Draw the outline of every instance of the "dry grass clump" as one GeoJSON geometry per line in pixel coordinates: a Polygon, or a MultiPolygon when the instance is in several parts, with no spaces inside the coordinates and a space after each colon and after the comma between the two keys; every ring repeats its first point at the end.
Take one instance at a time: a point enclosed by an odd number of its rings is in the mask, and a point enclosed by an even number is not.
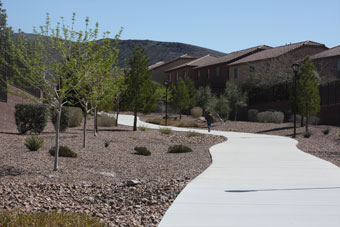
{"type": "Polygon", "coordinates": [[[0,226],[13,227],[24,227],[28,226],[33,227],[48,227],[52,226],[57,227],[70,227],[68,226],[77,227],[104,227],[105,224],[94,218],[88,215],[84,214],[62,213],[51,212],[37,213],[18,213],[10,212],[4,211],[6,212],[0,212],[0,226]]]}
{"type": "Polygon", "coordinates": [[[24,145],[31,151],[36,151],[44,144],[44,140],[43,138],[36,135],[31,135],[33,136],[29,136],[25,138],[25,140],[24,145]]]}
{"type": "Polygon", "coordinates": [[[97,122],[98,126],[103,127],[114,127],[116,123],[116,121],[115,117],[106,115],[107,114],[102,114],[97,116],[97,122]]]}

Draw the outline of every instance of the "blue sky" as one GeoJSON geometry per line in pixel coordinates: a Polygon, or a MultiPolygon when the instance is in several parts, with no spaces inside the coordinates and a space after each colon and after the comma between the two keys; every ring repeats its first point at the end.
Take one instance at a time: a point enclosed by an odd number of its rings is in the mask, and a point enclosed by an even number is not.
{"type": "Polygon", "coordinates": [[[44,24],[47,11],[51,14],[52,22],[56,22],[62,15],[70,25],[73,11],[77,14],[78,29],[83,29],[84,21],[87,15],[92,22],[99,22],[101,31],[110,31],[113,37],[123,26],[122,39],[144,39],[186,43],[216,50],[226,53],[262,44],[277,46],[301,41],[310,40],[323,43],[330,47],[340,45],[340,0],[308,0],[277,0],[240,0],[236,1],[220,0],[95,0],[2,0],[3,6],[7,11],[9,25],[15,30],[21,28],[24,32],[32,33],[33,26],[39,26],[44,24]]]}

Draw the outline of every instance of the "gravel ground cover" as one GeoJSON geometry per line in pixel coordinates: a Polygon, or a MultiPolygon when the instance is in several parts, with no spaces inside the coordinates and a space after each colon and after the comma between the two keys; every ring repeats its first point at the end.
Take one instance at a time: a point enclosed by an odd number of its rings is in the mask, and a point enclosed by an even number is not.
{"type": "Polygon", "coordinates": [[[24,145],[24,135],[18,135],[15,129],[10,129],[0,132],[0,210],[14,210],[39,212],[43,211],[76,212],[87,213],[106,222],[111,226],[156,226],[167,209],[186,184],[210,165],[211,160],[208,150],[212,145],[225,141],[226,138],[208,135],[189,137],[184,133],[175,132],[171,135],[163,135],[157,130],[150,130],[133,132],[130,127],[120,126],[112,128],[101,128],[97,137],[89,130],[87,136],[87,147],[83,149],[82,144],[81,127],[72,128],[61,134],[61,145],[66,145],[79,154],[77,158],[59,158],[59,172],[53,172],[53,157],[47,152],[55,144],[55,136],[53,126],[49,123],[42,136],[46,143],[36,152],[30,152],[24,145]],[[167,153],[168,147],[175,144],[183,144],[192,148],[194,152],[179,154],[173,154],[167,153]],[[145,146],[152,152],[151,156],[143,156],[134,154],[135,146],[145,146]],[[129,180],[137,180],[141,183],[130,187],[125,183],[129,180]],[[109,146],[105,147],[105,142],[109,142],[109,146]]]}

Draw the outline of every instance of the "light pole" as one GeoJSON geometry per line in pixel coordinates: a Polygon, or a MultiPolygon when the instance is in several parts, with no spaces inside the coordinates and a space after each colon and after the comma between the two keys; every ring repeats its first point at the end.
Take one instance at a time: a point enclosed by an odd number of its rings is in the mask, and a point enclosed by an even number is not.
{"type": "Polygon", "coordinates": [[[165,102],[166,106],[165,113],[166,111],[165,119],[165,123],[167,127],[168,123],[168,113],[167,109],[168,103],[168,92],[169,82],[170,81],[166,80],[165,79],[164,84],[166,88],[166,97],[165,102]]]}
{"type": "Polygon", "coordinates": [[[296,86],[297,78],[297,74],[299,70],[299,65],[298,63],[294,63],[292,66],[294,74],[294,129],[293,138],[297,137],[296,136],[296,122],[297,106],[297,95],[296,86]]]}

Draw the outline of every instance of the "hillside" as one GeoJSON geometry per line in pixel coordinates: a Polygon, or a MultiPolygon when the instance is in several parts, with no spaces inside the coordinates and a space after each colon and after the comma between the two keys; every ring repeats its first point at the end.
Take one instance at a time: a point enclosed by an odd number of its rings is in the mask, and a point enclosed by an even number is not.
{"type": "MultiPolygon", "coordinates": [[[[136,45],[145,48],[145,53],[150,59],[150,65],[160,61],[168,61],[176,58],[184,54],[192,55],[193,56],[200,57],[209,54],[217,56],[221,56],[225,54],[224,53],[205,48],[188,44],[173,42],[163,42],[147,40],[120,40],[117,47],[120,51],[119,56],[119,60],[118,65],[123,66],[127,64],[125,60],[129,58],[133,51],[136,45]]],[[[36,36],[33,34],[25,33],[25,36],[30,39],[36,36]]]]}
{"type": "Polygon", "coordinates": [[[188,44],[173,42],[163,42],[147,40],[121,40],[118,45],[118,49],[120,49],[119,60],[119,65],[124,65],[124,59],[128,59],[133,51],[135,46],[137,45],[145,48],[145,53],[150,59],[150,65],[160,61],[168,61],[176,58],[184,54],[192,55],[193,56],[200,57],[209,54],[217,56],[222,56],[224,53],[192,45],[188,44]]]}

